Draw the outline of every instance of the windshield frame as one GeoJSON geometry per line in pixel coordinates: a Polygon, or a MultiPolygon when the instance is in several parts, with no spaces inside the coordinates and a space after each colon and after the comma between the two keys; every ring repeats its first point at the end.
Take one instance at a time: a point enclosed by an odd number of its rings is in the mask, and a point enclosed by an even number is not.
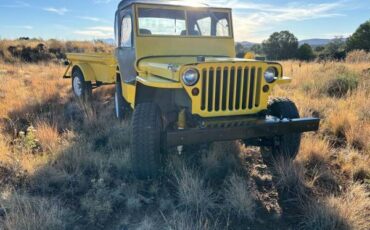
{"type": "Polygon", "coordinates": [[[135,4],[135,28],[136,36],[141,37],[161,37],[184,38],[193,38],[216,39],[234,39],[234,34],[232,16],[232,10],[228,8],[206,7],[192,7],[178,6],[168,5],[160,4],[162,5],[154,4],[135,4]],[[229,36],[216,36],[190,35],[188,34],[184,36],[178,35],[165,35],[153,34],[149,35],[147,34],[140,34],[139,29],[139,8],[152,8],[170,10],[179,10],[184,11],[185,17],[186,28],[189,28],[188,11],[196,12],[197,11],[201,12],[208,11],[218,13],[218,12],[223,13],[227,13],[229,17],[229,36]]]}

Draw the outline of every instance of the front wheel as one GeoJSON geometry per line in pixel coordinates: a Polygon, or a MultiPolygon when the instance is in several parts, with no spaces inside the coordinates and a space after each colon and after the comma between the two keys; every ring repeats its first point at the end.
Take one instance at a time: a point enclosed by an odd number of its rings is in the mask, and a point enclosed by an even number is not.
{"type": "Polygon", "coordinates": [[[131,152],[131,157],[132,169],[135,175],[139,179],[149,179],[156,178],[159,174],[161,167],[162,158],[161,154],[162,124],[161,112],[157,104],[151,103],[143,103],[136,106],[133,114],[132,127],[131,152]]]}
{"type": "MultiPolygon", "coordinates": [[[[264,159],[268,162],[272,159],[280,156],[292,159],[295,159],[299,151],[301,140],[301,133],[291,133],[284,135],[275,137],[271,140],[272,146],[270,147],[261,147],[261,152],[264,159]]],[[[299,112],[294,102],[288,99],[284,98],[274,98],[269,102],[268,109],[268,115],[276,117],[280,119],[286,118],[291,119],[300,118],[299,112]]]]}

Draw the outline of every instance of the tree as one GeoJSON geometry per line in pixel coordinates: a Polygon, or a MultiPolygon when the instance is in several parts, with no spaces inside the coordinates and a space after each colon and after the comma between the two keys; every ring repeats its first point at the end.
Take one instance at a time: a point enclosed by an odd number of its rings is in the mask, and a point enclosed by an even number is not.
{"type": "Polygon", "coordinates": [[[344,59],[346,55],[345,48],[346,50],[346,44],[344,39],[339,37],[340,38],[336,38],[326,45],[325,48],[320,57],[320,59],[343,60],[341,59],[344,59]]]}
{"type": "Polygon", "coordinates": [[[326,46],[319,46],[315,47],[315,52],[319,53],[320,52],[324,51],[325,47],[326,46]]]}
{"type": "Polygon", "coordinates": [[[253,45],[250,49],[250,51],[255,53],[256,54],[263,54],[263,50],[261,45],[260,44],[257,44],[253,45]]]}
{"type": "Polygon", "coordinates": [[[360,25],[360,26],[356,31],[347,41],[347,51],[358,50],[364,50],[368,52],[370,51],[370,20],[368,20],[368,21],[360,25]]]}
{"type": "Polygon", "coordinates": [[[296,57],[296,55],[298,48],[298,40],[293,34],[288,31],[283,31],[279,32],[276,32],[271,35],[269,39],[263,42],[262,46],[265,53],[269,59],[280,60],[290,59],[296,57]]]}
{"type": "Polygon", "coordinates": [[[237,43],[235,47],[236,52],[236,56],[239,58],[245,57],[244,56],[245,52],[245,48],[244,47],[241,43],[237,43]]]}
{"type": "Polygon", "coordinates": [[[299,60],[305,61],[309,61],[314,59],[315,57],[315,55],[311,46],[310,45],[305,43],[299,47],[297,56],[299,60]]]}

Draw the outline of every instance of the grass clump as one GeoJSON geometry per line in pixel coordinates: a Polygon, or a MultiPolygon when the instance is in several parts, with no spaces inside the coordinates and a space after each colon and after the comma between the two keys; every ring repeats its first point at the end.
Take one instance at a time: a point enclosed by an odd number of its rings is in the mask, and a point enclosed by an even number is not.
{"type": "Polygon", "coordinates": [[[179,170],[179,172],[175,176],[176,184],[178,191],[177,195],[178,197],[180,206],[199,216],[208,215],[212,210],[216,208],[216,196],[212,190],[206,186],[204,179],[199,176],[192,171],[184,167],[179,170]]]}
{"type": "Polygon", "coordinates": [[[254,196],[250,190],[250,185],[249,187],[245,179],[239,176],[234,174],[228,180],[225,186],[225,201],[229,210],[235,215],[242,218],[246,218],[250,220],[254,219],[256,207],[256,202],[254,196]]]}
{"type": "Polygon", "coordinates": [[[5,229],[14,230],[34,229],[43,230],[62,230],[70,228],[66,223],[73,223],[72,217],[72,213],[55,200],[40,197],[36,197],[18,193],[14,191],[8,191],[7,194],[2,193],[2,207],[5,211],[5,216],[3,220],[3,225],[5,229]]]}
{"type": "Polygon", "coordinates": [[[358,78],[353,74],[343,74],[329,81],[328,81],[326,85],[324,85],[324,89],[326,94],[331,97],[341,98],[345,96],[349,93],[357,89],[357,88],[359,84],[358,78]]]}
{"type": "Polygon", "coordinates": [[[370,218],[370,195],[365,186],[358,184],[352,184],[345,193],[339,196],[330,196],[319,203],[312,202],[303,207],[306,212],[305,213],[300,223],[301,229],[318,230],[324,229],[335,230],[349,230],[353,229],[360,230],[365,230],[370,229],[370,222],[368,221],[370,218]]]}

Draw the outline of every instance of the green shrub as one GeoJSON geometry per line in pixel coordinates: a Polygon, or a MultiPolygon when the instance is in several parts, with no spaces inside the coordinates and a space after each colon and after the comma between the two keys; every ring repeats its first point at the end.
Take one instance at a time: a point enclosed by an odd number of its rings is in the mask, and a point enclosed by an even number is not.
{"type": "Polygon", "coordinates": [[[19,132],[19,136],[15,141],[15,147],[21,152],[34,153],[40,150],[40,146],[39,141],[36,137],[36,131],[34,127],[33,126],[29,126],[26,132],[22,131],[19,132]]]}
{"type": "Polygon", "coordinates": [[[358,80],[355,75],[351,74],[345,74],[338,76],[338,77],[327,82],[328,83],[324,86],[325,88],[325,92],[328,96],[333,97],[340,98],[345,96],[352,91],[357,89],[359,83],[358,80]]]}

